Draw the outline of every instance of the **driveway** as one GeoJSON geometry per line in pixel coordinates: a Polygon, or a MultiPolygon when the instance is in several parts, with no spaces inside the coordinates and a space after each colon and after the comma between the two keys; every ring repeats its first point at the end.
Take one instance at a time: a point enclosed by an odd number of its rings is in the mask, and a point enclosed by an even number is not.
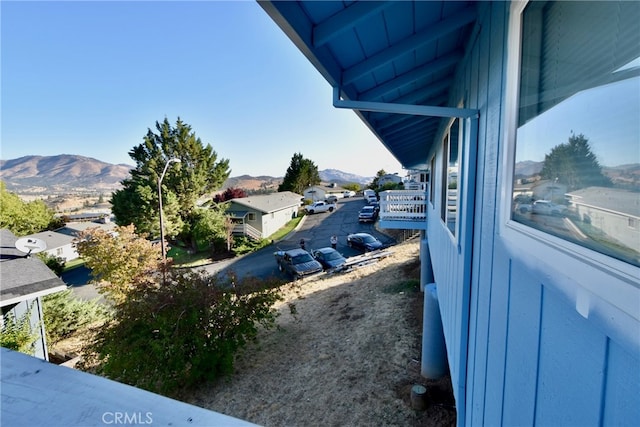
{"type": "MultiPolygon", "coordinates": [[[[300,240],[304,238],[306,250],[330,246],[330,237],[335,234],[338,239],[337,250],[347,257],[362,254],[358,250],[348,247],[346,239],[348,234],[359,232],[366,232],[377,238],[386,245],[391,245],[396,243],[394,239],[378,231],[373,223],[360,224],[358,220],[358,214],[360,210],[366,203],[362,196],[339,200],[337,209],[331,213],[325,213],[306,215],[297,230],[291,233],[281,240],[256,252],[236,258],[221,261],[197,268],[211,274],[232,272],[239,278],[250,276],[261,278],[275,277],[280,278],[287,278],[284,274],[278,270],[273,254],[276,250],[286,250],[299,247],[300,240]]],[[[84,267],[80,267],[63,274],[62,279],[72,288],[75,295],[86,300],[100,297],[93,285],[87,283],[89,279],[89,270],[84,267]]]]}
{"type": "Polygon", "coordinates": [[[381,240],[386,246],[396,243],[394,239],[376,230],[375,225],[370,223],[362,224],[357,220],[360,209],[367,204],[361,196],[356,198],[340,199],[337,208],[334,212],[306,215],[298,229],[273,245],[264,248],[259,251],[241,257],[212,264],[202,267],[202,269],[210,274],[233,272],[238,277],[252,276],[262,278],[274,277],[285,278],[284,274],[280,272],[274,259],[273,252],[279,250],[286,250],[299,247],[300,240],[304,238],[306,250],[330,246],[330,238],[334,233],[338,239],[337,250],[347,257],[362,254],[358,250],[348,247],[346,239],[348,234],[359,232],[366,232],[381,240]]]}

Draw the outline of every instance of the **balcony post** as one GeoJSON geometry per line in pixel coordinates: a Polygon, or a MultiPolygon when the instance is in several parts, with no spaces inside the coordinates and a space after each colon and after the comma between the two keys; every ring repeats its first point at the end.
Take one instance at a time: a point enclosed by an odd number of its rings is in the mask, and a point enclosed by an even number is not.
{"type": "Polygon", "coordinates": [[[420,287],[423,292],[427,284],[434,282],[434,278],[432,265],[429,250],[428,240],[426,230],[420,230],[420,262],[421,266],[420,271],[420,287]]]}

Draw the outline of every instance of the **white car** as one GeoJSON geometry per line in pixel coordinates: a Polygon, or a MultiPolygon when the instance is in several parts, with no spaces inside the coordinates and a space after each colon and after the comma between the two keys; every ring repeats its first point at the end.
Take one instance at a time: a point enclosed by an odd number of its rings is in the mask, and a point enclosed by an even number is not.
{"type": "Polygon", "coordinates": [[[538,200],[533,203],[532,210],[533,213],[538,214],[561,216],[565,214],[567,209],[566,206],[553,203],[547,200],[538,200]]]}
{"type": "Polygon", "coordinates": [[[343,192],[343,197],[346,198],[354,197],[357,194],[353,191],[347,190],[343,192]]]}

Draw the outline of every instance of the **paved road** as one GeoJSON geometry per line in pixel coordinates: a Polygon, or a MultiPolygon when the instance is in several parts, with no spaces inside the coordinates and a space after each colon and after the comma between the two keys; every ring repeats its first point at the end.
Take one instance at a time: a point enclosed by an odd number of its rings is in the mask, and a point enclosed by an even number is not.
{"type": "Polygon", "coordinates": [[[233,271],[239,277],[251,276],[263,278],[274,277],[285,278],[284,274],[279,271],[274,259],[273,252],[277,250],[286,250],[299,247],[300,240],[304,239],[307,250],[330,246],[330,238],[334,233],[338,238],[337,249],[346,257],[362,254],[358,250],[348,247],[346,240],[348,234],[359,232],[366,232],[376,237],[384,243],[390,245],[396,243],[393,239],[386,235],[377,231],[373,224],[359,224],[358,219],[358,212],[366,204],[363,198],[356,197],[347,199],[340,199],[337,209],[331,213],[323,213],[305,216],[301,226],[282,240],[257,252],[236,259],[210,264],[201,268],[211,274],[233,271]]]}
{"type": "MultiPolygon", "coordinates": [[[[323,213],[305,216],[298,230],[291,233],[284,239],[259,251],[241,257],[214,263],[198,268],[210,274],[226,274],[231,271],[239,278],[250,276],[262,278],[276,277],[281,278],[286,278],[285,274],[278,270],[273,254],[277,250],[286,250],[299,247],[300,240],[304,239],[307,250],[316,249],[330,245],[330,238],[334,233],[338,238],[337,249],[346,257],[362,254],[358,250],[348,247],[346,240],[348,234],[359,232],[367,232],[380,240],[387,245],[395,244],[394,240],[388,236],[376,230],[374,223],[360,224],[358,220],[358,212],[366,203],[362,197],[355,197],[346,199],[340,199],[337,209],[331,213],[323,213]]],[[[90,299],[100,296],[92,285],[86,284],[89,279],[89,271],[85,267],[80,267],[62,275],[63,281],[72,287],[75,295],[83,299],[90,299]]]]}

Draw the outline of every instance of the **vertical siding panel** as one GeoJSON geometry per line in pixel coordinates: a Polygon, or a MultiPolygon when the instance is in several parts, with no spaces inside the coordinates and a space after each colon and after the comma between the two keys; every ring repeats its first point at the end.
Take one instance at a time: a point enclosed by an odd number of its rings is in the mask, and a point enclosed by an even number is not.
{"type": "Polygon", "coordinates": [[[604,407],[602,424],[609,426],[631,426],[640,424],[640,361],[637,354],[633,356],[610,339],[607,363],[607,378],[603,400],[604,407]]]}
{"type": "Polygon", "coordinates": [[[536,394],[536,381],[538,360],[536,356],[539,352],[539,340],[542,288],[521,264],[513,261],[509,287],[510,294],[505,373],[505,378],[502,425],[533,425],[536,394]]]}
{"type": "MultiPolygon", "coordinates": [[[[485,54],[489,59],[487,63],[487,79],[480,85],[486,87],[485,117],[486,121],[486,137],[484,161],[485,172],[481,186],[484,197],[481,209],[484,215],[482,235],[487,237],[487,241],[480,254],[492,257],[495,251],[498,187],[499,150],[502,137],[502,126],[504,83],[506,24],[508,6],[507,2],[492,2],[489,30],[484,35],[485,54]]],[[[502,425],[502,404],[504,397],[504,370],[506,351],[506,340],[508,320],[509,274],[509,259],[490,258],[480,264],[487,266],[492,265],[493,272],[487,272],[488,279],[492,284],[490,307],[486,375],[484,425],[502,425]],[[497,277],[490,277],[491,273],[497,277]]]]}
{"type": "Polygon", "coordinates": [[[536,424],[543,425],[583,426],[594,424],[600,417],[606,353],[607,339],[586,320],[579,315],[559,294],[545,287],[542,295],[541,344],[538,379],[538,390],[535,417],[536,424]]]}

